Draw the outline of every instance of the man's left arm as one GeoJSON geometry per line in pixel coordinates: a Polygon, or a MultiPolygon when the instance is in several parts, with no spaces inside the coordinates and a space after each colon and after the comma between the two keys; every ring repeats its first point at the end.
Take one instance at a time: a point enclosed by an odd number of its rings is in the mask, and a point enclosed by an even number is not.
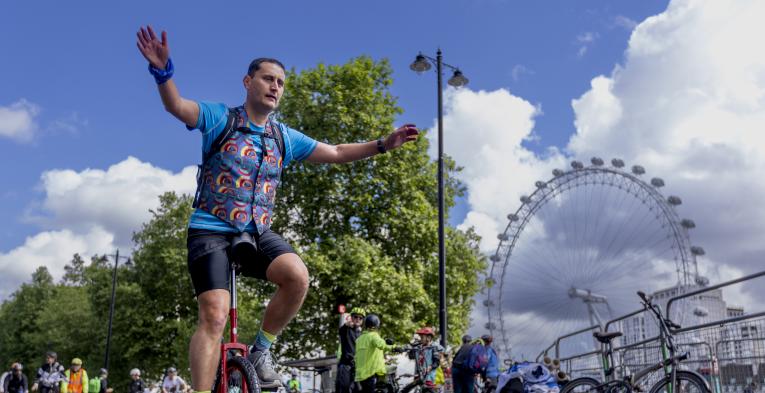
{"type": "Polygon", "coordinates": [[[319,142],[314,150],[306,160],[315,163],[346,163],[356,161],[398,148],[407,142],[413,141],[417,139],[419,132],[414,124],[407,124],[400,127],[386,137],[369,142],[332,145],[319,142]]]}

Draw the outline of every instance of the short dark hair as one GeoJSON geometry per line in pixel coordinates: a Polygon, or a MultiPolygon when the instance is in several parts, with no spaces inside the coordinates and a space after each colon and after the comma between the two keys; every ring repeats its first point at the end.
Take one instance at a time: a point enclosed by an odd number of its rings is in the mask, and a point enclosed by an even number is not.
{"type": "Polygon", "coordinates": [[[272,58],[256,58],[249,65],[247,74],[251,77],[253,77],[255,73],[259,70],[262,63],[271,63],[277,65],[281,68],[286,72],[286,68],[279,60],[272,58]]]}

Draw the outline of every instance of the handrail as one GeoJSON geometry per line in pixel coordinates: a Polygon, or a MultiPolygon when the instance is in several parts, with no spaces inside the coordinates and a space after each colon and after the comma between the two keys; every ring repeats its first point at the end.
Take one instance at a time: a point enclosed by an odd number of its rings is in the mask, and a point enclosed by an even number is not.
{"type": "Polygon", "coordinates": [[[555,342],[555,357],[558,358],[560,357],[560,341],[563,339],[571,337],[588,331],[593,329],[594,328],[600,327],[601,326],[596,324],[586,328],[568,334],[563,336],[558,337],[555,342]]]}
{"type": "MultiPolygon", "coordinates": [[[[671,305],[678,300],[698,295],[707,292],[718,289],[762,276],[765,276],[765,271],[760,271],[762,272],[755,273],[715,285],[701,288],[701,289],[678,295],[669,299],[667,303],[667,310],[666,315],[668,318],[671,314],[671,305]]],[[[730,323],[765,315],[765,311],[758,313],[729,318],[713,322],[706,323],[680,329],[674,330],[670,328],[671,333],[676,333],[708,327],[730,323]]]]}

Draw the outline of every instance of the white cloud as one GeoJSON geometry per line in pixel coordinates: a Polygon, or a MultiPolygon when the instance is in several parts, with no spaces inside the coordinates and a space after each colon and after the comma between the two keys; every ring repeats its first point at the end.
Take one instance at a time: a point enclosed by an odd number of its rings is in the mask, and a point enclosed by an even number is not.
{"type": "Polygon", "coordinates": [[[78,172],[70,169],[57,169],[44,172],[41,176],[41,188],[45,195],[43,200],[34,203],[35,215],[29,215],[28,219],[39,224],[46,230],[27,239],[23,245],[0,255],[0,299],[4,298],[18,287],[20,283],[29,281],[32,272],[41,265],[46,265],[55,279],[61,278],[63,266],[70,261],[75,252],[87,257],[99,253],[113,252],[117,246],[127,254],[132,248],[132,234],[151,218],[150,209],[156,209],[159,205],[158,196],[167,191],[190,194],[194,193],[196,167],[190,166],[177,173],[156,167],[131,156],[105,170],[97,169],[86,169],[78,172]]]}
{"type": "MultiPolygon", "coordinates": [[[[517,208],[519,195],[528,190],[529,185],[543,177],[547,177],[553,167],[561,164],[562,156],[555,150],[551,150],[548,159],[540,159],[522,146],[522,142],[532,137],[534,118],[540,113],[535,106],[503,89],[491,92],[449,89],[445,95],[444,140],[444,151],[465,168],[459,177],[469,188],[468,202],[472,208],[464,225],[473,225],[485,240],[482,244],[484,251],[494,247],[497,231],[501,227],[498,220],[517,208]]],[[[430,153],[432,157],[436,157],[436,141],[432,140],[430,153]]],[[[436,133],[430,133],[429,138],[436,139],[436,133]]]]}
{"type": "Polygon", "coordinates": [[[621,15],[617,15],[614,19],[613,21],[614,25],[622,28],[629,31],[632,31],[638,24],[637,22],[625,16],[621,15]]]}
{"type": "Polygon", "coordinates": [[[97,169],[86,169],[79,172],[67,169],[46,171],[41,177],[45,197],[40,206],[46,212],[46,216],[32,218],[55,228],[66,228],[84,232],[95,226],[100,226],[116,236],[116,243],[122,245],[130,245],[132,232],[140,229],[140,225],[151,217],[149,210],[157,207],[159,202],[158,196],[167,191],[190,194],[194,193],[196,168],[190,165],[177,174],[141,161],[133,157],[129,157],[105,170],[97,169]]]}
{"type": "Polygon", "coordinates": [[[46,266],[54,278],[59,278],[63,275],[64,267],[72,258],[73,254],[78,253],[86,258],[91,255],[108,253],[114,251],[114,236],[100,227],[94,227],[89,231],[78,234],[68,230],[42,232],[25,240],[24,244],[6,253],[0,253],[0,299],[4,299],[19,287],[21,283],[29,281],[33,272],[40,266],[46,266]]]}
{"type": "MultiPolygon", "coordinates": [[[[624,63],[616,66],[610,75],[595,76],[588,91],[572,101],[576,130],[565,150],[567,155],[589,164],[589,157],[623,158],[629,166],[641,163],[647,170],[644,180],[657,176],[665,180],[664,195],[679,195],[684,200],[677,213],[695,220],[698,228],[691,230],[691,242],[705,247],[707,255],[699,259],[700,270],[715,283],[762,269],[761,257],[765,252],[762,238],[765,233],[765,183],[761,180],[765,169],[765,52],[759,50],[759,37],[765,36],[765,26],[760,22],[765,13],[765,3],[758,1],[725,2],[680,0],[671,2],[666,11],[637,24],[631,36],[624,63]]],[[[474,225],[484,238],[481,248],[488,251],[497,246],[496,233],[507,225],[506,215],[520,206],[519,196],[534,191],[534,181],[550,179],[550,168],[565,168],[563,155],[554,149],[544,158],[533,154],[520,143],[532,135],[535,113],[530,103],[503,90],[491,92],[464,91],[448,91],[445,124],[447,153],[466,169],[460,177],[468,186],[470,210],[463,225],[474,225]]],[[[669,285],[673,268],[655,255],[648,264],[654,278],[641,285],[669,285]]],[[[758,308],[750,299],[762,299],[752,286],[730,291],[730,302],[758,308]]],[[[532,260],[529,268],[509,273],[517,280],[530,280],[530,269],[543,266],[532,260]]],[[[577,36],[581,54],[598,38],[594,33],[577,36]]],[[[548,292],[561,273],[551,269],[548,282],[538,284],[548,292]]],[[[482,323],[484,309],[478,306],[472,319],[482,323]]],[[[530,294],[526,299],[512,299],[516,302],[540,302],[530,294]]],[[[559,313],[562,321],[571,310],[548,310],[559,313]]],[[[554,218],[578,223],[575,216],[554,218]]],[[[626,222],[641,219],[626,217],[626,222]]],[[[573,252],[591,252],[584,248],[573,252]]]]}
{"type": "Polygon", "coordinates": [[[577,52],[577,56],[581,58],[586,54],[590,46],[599,38],[599,34],[595,32],[585,32],[577,35],[576,39],[576,43],[579,47],[577,52]]]}
{"type": "Polygon", "coordinates": [[[35,119],[40,110],[38,106],[22,98],[18,101],[6,107],[0,106],[0,137],[6,137],[21,142],[27,142],[31,141],[38,129],[35,119]]]}
{"type": "Polygon", "coordinates": [[[520,64],[515,64],[517,65],[514,65],[511,71],[511,75],[512,79],[516,82],[520,80],[523,75],[534,75],[535,73],[534,71],[520,64]]]}

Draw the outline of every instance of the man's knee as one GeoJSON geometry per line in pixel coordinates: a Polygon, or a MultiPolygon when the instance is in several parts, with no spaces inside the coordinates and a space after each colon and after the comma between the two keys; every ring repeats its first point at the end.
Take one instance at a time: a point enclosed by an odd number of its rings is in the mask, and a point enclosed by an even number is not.
{"type": "Polygon", "coordinates": [[[280,287],[288,290],[293,291],[297,294],[303,294],[307,293],[309,282],[309,277],[307,269],[300,257],[295,254],[290,253],[288,254],[282,254],[273,261],[267,272],[268,278],[280,287]]]}
{"type": "Polygon", "coordinates": [[[210,334],[222,334],[227,322],[229,307],[230,308],[228,291],[217,289],[202,293],[199,297],[199,328],[210,334]]]}

